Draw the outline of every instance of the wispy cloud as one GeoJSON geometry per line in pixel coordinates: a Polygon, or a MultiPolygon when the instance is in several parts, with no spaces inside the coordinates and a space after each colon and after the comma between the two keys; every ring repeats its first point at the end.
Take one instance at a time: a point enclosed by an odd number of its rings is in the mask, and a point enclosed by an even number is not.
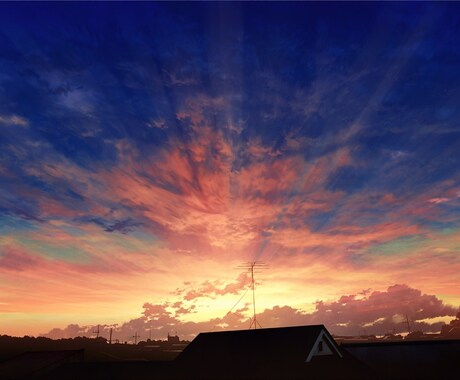
{"type": "Polygon", "coordinates": [[[2,124],[8,126],[8,125],[15,126],[26,127],[29,125],[29,121],[25,118],[21,116],[15,115],[1,115],[0,113],[0,124],[2,124]]]}

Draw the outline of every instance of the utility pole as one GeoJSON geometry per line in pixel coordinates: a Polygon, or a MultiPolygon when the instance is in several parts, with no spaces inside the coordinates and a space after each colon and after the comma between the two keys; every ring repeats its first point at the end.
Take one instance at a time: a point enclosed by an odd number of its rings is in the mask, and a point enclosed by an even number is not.
{"type": "Polygon", "coordinates": [[[137,343],[137,339],[140,337],[137,333],[137,331],[133,337],[135,340],[134,344],[136,345],[137,343]]]}
{"type": "Polygon", "coordinates": [[[95,333],[96,333],[96,340],[99,336],[100,330],[99,325],[97,325],[97,330],[92,332],[95,333]]]}
{"type": "Polygon", "coordinates": [[[408,332],[410,335],[411,331],[410,325],[407,313],[406,316],[406,321],[408,329],[408,332]]]}
{"type": "Polygon", "coordinates": [[[257,329],[257,326],[261,327],[260,323],[257,321],[256,310],[255,284],[254,273],[261,273],[257,270],[267,269],[267,264],[263,262],[257,261],[249,262],[244,263],[236,268],[242,269],[246,269],[251,275],[251,284],[253,295],[253,319],[252,317],[249,329],[251,329],[254,325],[254,329],[257,329]]]}
{"type": "Polygon", "coordinates": [[[149,339],[151,342],[151,327],[150,325],[149,332],[149,339]]]}
{"type": "Polygon", "coordinates": [[[111,326],[110,331],[109,343],[111,346],[112,342],[112,335],[113,329],[111,326]]]}

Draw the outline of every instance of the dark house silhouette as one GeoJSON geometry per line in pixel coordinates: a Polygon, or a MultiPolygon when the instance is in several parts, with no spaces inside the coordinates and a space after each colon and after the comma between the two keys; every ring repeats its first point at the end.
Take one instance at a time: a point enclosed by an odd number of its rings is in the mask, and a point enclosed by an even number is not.
{"type": "Polygon", "coordinates": [[[278,379],[295,378],[320,379],[347,378],[366,378],[368,373],[365,367],[347,353],[342,351],[323,325],[305,326],[205,333],[199,334],[185,349],[175,361],[178,378],[203,378],[262,379],[278,379]]]}

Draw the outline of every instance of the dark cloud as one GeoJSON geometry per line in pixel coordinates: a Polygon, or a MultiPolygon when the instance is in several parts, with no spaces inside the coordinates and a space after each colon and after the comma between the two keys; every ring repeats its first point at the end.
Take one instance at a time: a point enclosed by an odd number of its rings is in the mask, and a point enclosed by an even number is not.
{"type": "Polygon", "coordinates": [[[143,225],[143,223],[135,221],[131,219],[117,220],[106,220],[102,218],[98,217],[84,217],[76,220],[79,222],[83,222],[87,221],[95,223],[97,225],[102,227],[105,231],[110,232],[119,232],[123,234],[126,234],[132,231],[138,227],[143,225]]]}

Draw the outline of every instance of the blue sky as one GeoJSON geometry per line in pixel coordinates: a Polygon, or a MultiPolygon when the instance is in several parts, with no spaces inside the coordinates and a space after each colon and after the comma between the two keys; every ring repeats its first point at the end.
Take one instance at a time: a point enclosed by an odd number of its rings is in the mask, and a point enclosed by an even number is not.
{"type": "MultiPolygon", "coordinates": [[[[41,319],[43,328],[81,318],[82,309],[94,304],[125,305],[127,294],[135,289],[137,302],[166,297],[184,281],[203,281],[233,263],[257,258],[273,263],[272,283],[284,283],[285,294],[268,289],[267,309],[285,300],[295,307],[305,307],[316,299],[334,299],[369,287],[380,291],[400,282],[429,293],[456,307],[459,302],[460,128],[458,124],[460,108],[460,11],[457,3],[90,3],[1,3],[0,10],[0,282],[9,288],[0,295],[0,308],[10,314],[11,331],[23,331],[28,327],[11,322],[17,314],[41,319]],[[53,320],[22,294],[35,288],[40,281],[51,311],[63,316],[53,320]],[[172,267],[181,274],[174,280],[157,279],[146,291],[144,280],[134,281],[172,267]],[[290,283],[286,275],[293,260],[300,268],[290,283]],[[69,303],[70,297],[87,286],[87,295],[69,303]],[[297,295],[313,286],[314,292],[301,301],[297,295]],[[49,274],[58,271],[64,276],[48,283],[49,274]],[[100,297],[105,285],[110,288],[106,300],[100,297]],[[315,273],[319,279],[305,278],[303,273],[315,273]]],[[[206,318],[213,314],[198,308],[193,312],[206,318]]]]}

